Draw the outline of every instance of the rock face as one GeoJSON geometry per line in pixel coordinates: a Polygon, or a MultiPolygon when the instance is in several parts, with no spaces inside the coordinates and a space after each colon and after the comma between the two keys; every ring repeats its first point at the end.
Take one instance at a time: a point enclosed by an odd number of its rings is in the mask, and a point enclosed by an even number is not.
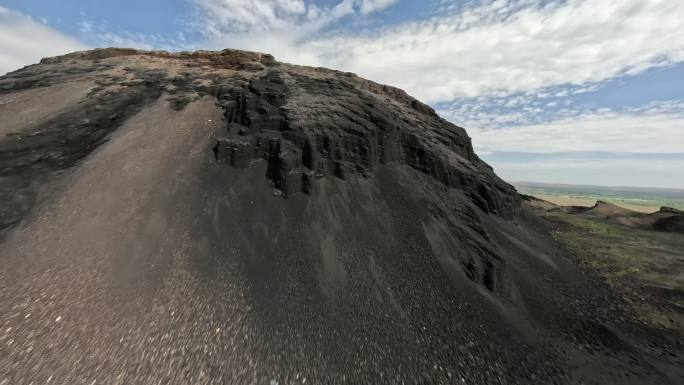
{"type": "Polygon", "coordinates": [[[465,130],[440,118],[433,110],[402,91],[341,72],[279,63],[270,55],[232,50],[171,53],[107,48],[50,58],[0,78],[0,339],[0,383],[46,382],[151,383],[568,383],[587,380],[610,364],[616,373],[601,373],[601,383],[624,383],[619,371],[638,372],[633,383],[666,383],[669,378],[644,359],[636,363],[615,325],[629,318],[607,288],[579,273],[539,222],[522,210],[519,195],[476,156],[465,130]]]}
{"type": "Polygon", "coordinates": [[[312,71],[308,69],[290,68],[286,70],[272,70],[239,87],[218,90],[218,98],[229,123],[227,137],[218,139],[216,157],[237,167],[245,167],[253,159],[264,159],[269,165],[268,177],[276,188],[281,189],[285,196],[294,192],[311,193],[312,179],[332,176],[343,179],[350,174],[367,176],[380,165],[393,164],[405,164],[426,174],[448,187],[464,190],[474,203],[485,212],[497,214],[510,218],[519,206],[517,195],[512,187],[504,183],[474,154],[470,140],[464,130],[439,118],[431,108],[408,96],[399,90],[362,80],[350,74],[340,74],[325,70],[312,71]]]}

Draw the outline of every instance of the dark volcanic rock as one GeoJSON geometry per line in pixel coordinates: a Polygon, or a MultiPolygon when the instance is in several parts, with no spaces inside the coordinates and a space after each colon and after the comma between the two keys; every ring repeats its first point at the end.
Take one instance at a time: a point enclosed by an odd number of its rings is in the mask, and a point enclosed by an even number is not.
{"type": "Polygon", "coordinates": [[[660,231],[684,233],[684,211],[669,207],[661,207],[659,211],[648,216],[650,226],[654,229],[660,231]]]}
{"type": "Polygon", "coordinates": [[[508,384],[586,383],[598,372],[602,383],[666,383],[678,374],[652,365],[657,348],[633,346],[618,327],[630,319],[610,289],[579,273],[541,223],[522,209],[519,195],[478,158],[464,129],[442,119],[430,108],[398,89],[367,81],[349,73],[279,63],[270,55],[232,50],[171,53],[108,48],[50,58],[0,78],[0,383],[201,383],[508,384]]]}
{"type": "Polygon", "coordinates": [[[666,216],[659,218],[654,221],[652,225],[654,229],[662,231],[673,232],[684,233],[684,214],[673,214],[675,215],[666,216]]]}
{"type": "Polygon", "coordinates": [[[332,71],[292,68],[285,70],[270,70],[238,89],[221,90],[219,99],[229,125],[229,131],[236,131],[247,139],[240,139],[238,150],[234,140],[219,139],[217,146],[217,158],[224,159],[239,157],[243,165],[246,157],[263,158],[270,164],[276,164],[269,176],[273,183],[287,185],[287,179],[300,179],[312,172],[318,177],[335,176],[343,179],[346,174],[367,175],[380,165],[393,164],[406,164],[429,175],[446,186],[461,189],[484,211],[510,218],[519,206],[519,200],[512,187],[503,182],[474,154],[470,140],[463,129],[441,119],[433,110],[399,91],[386,86],[380,86],[354,77],[340,76],[332,71]]]}

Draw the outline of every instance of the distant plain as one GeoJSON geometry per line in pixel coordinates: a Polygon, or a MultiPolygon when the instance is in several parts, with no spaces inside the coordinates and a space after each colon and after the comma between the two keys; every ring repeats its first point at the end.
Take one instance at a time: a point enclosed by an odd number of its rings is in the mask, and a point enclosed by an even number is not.
{"type": "Polygon", "coordinates": [[[637,212],[650,213],[658,211],[663,206],[679,209],[684,209],[684,190],[676,189],[645,188],[627,187],[612,187],[581,185],[550,184],[526,182],[513,182],[513,184],[520,193],[533,196],[563,206],[593,206],[599,199],[637,212]]]}

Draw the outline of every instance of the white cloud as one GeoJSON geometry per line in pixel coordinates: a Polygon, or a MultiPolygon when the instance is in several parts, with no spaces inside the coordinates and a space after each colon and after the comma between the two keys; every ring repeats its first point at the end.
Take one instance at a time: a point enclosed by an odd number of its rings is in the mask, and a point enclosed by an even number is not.
{"type": "Polygon", "coordinates": [[[202,45],[206,48],[215,49],[234,48],[271,53],[281,60],[286,59],[293,62],[304,64],[312,64],[319,61],[316,53],[304,50],[300,46],[302,39],[312,36],[325,27],[338,20],[355,12],[356,0],[343,0],[331,7],[319,7],[312,2],[301,0],[191,0],[197,8],[198,14],[192,26],[207,39],[202,45]]]}
{"type": "Polygon", "coordinates": [[[57,55],[79,50],[87,49],[87,46],[78,41],[59,32],[45,24],[25,15],[0,6],[0,75],[20,68],[27,65],[36,63],[43,57],[57,55]]]}
{"type": "Polygon", "coordinates": [[[539,1],[524,2],[531,5],[520,7],[521,2],[500,0],[425,21],[406,23],[369,37],[342,37],[332,40],[313,41],[310,49],[326,51],[332,49],[339,53],[322,63],[355,72],[381,82],[400,86],[412,94],[428,102],[446,101],[461,97],[534,90],[555,85],[592,83],[681,60],[684,47],[681,28],[684,1],[658,0],[637,0],[593,1],[578,0],[552,1],[543,7],[539,1]]]}
{"type": "MultiPolygon", "coordinates": [[[[311,1],[299,0],[193,0],[203,18],[194,25],[198,30],[210,38],[215,39],[233,38],[237,36],[273,34],[287,34],[289,39],[293,41],[318,31],[322,28],[341,18],[354,13],[359,4],[359,0],[342,0],[332,7],[320,7],[311,1]]],[[[360,3],[361,7],[373,7],[378,1],[366,1],[360,3]]]]}
{"type": "Polygon", "coordinates": [[[376,81],[398,86],[424,101],[432,103],[482,95],[506,94],[566,84],[591,84],[627,74],[634,74],[652,67],[667,65],[684,60],[684,40],[681,33],[681,20],[684,13],[684,1],[660,0],[625,0],[603,1],[575,0],[480,0],[469,6],[455,3],[441,8],[441,13],[423,21],[406,22],[374,33],[320,35],[321,29],[342,17],[377,10],[393,2],[345,0],[330,8],[319,8],[305,0],[273,0],[256,2],[244,0],[195,0],[202,12],[202,30],[209,36],[225,45],[238,44],[245,48],[272,52],[281,60],[313,65],[321,65],[354,72],[376,81]]]}
{"type": "Polygon", "coordinates": [[[616,111],[608,109],[602,109],[591,112],[569,111],[565,116],[545,123],[513,126],[507,128],[471,130],[474,147],[481,153],[509,152],[544,153],[573,152],[655,153],[684,153],[684,101],[654,103],[643,107],[616,111]]]}
{"type": "Polygon", "coordinates": [[[364,15],[382,10],[398,2],[398,0],[339,0],[335,5],[324,7],[316,5],[314,1],[307,0],[192,0],[202,15],[202,20],[194,25],[202,32],[212,38],[223,38],[244,35],[256,35],[282,33],[288,34],[291,40],[305,37],[346,16],[359,12],[364,15]]]}
{"type": "Polygon", "coordinates": [[[370,13],[382,10],[398,2],[398,0],[362,0],[359,6],[362,14],[370,14],[370,13]]]}
{"type": "Polygon", "coordinates": [[[132,32],[118,28],[112,28],[108,24],[87,19],[85,17],[77,23],[80,32],[83,36],[87,36],[91,39],[93,44],[99,47],[118,47],[133,48],[145,50],[153,50],[157,49],[173,51],[184,50],[190,49],[182,32],[176,33],[176,39],[155,34],[148,34],[132,32]]]}
{"type": "Polygon", "coordinates": [[[322,35],[324,30],[344,18],[352,15],[365,16],[384,9],[398,2],[398,0],[339,0],[329,6],[319,6],[312,0],[192,0],[198,10],[198,19],[191,25],[208,39],[202,45],[211,49],[236,48],[271,53],[281,60],[299,64],[320,65],[324,57],[329,56],[336,51],[331,44],[327,50],[319,50],[309,43],[313,37],[322,35]]]}

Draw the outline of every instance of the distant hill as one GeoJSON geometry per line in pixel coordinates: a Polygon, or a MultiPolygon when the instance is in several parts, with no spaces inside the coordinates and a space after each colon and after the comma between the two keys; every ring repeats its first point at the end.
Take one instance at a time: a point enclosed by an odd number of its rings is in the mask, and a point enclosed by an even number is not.
{"type": "Polygon", "coordinates": [[[641,206],[659,208],[664,206],[677,208],[681,209],[684,208],[684,189],[647,188],[637,187],[618,187],[583,185],[557,184],[553,184],[530,182],[511,182],[520,193],[536,196],[541,195],[586,199],[592,201],[601,200],[635,209],[630,206],[641,206]]]}

